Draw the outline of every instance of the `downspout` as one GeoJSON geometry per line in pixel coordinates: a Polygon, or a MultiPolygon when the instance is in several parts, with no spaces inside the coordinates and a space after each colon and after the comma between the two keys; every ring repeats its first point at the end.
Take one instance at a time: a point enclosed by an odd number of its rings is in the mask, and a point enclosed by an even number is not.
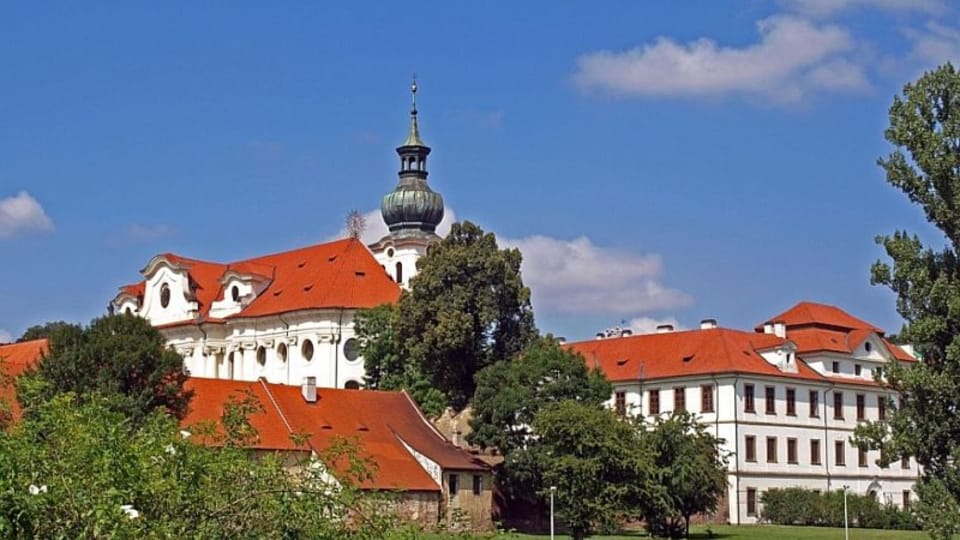
{"type": "Polygon", "coordinates": [[[738,385],[740,374],[737,372],[734,383],[734,407],[735,447],[735,480],[736,478],[735,490],[736,524],[740,525],[741,523],[739,497],[740,497],[740,466],[739,437],[738,414],[739,409],[738,390],[738,385]]]}
{"type": "MultiPolygon", "coordinates": [[[[197,326],[199,331],[201,332],[203,336],[201,344],[201,357],[206,361],[206,349],[207,335],[206,331],[202,328],[202,322],[198,322],[197,326]]],[[[217,372],[217,367],[215,363],[214,370],[214,375],[216,378],[217,372]]],[[[214,357],[215,361],[216,363],[216,357],[214,357]]]]}
{"type": "Polygon", "coordinates": [[[283,319],[283,313],[277,315],[279,320],[285,326],[284,335],[285,341],[284,345],[287,350],[286,367],[286,380],[288,385],[293,383],[290,379],[290,368],[291,360],[290,362],[289,339],[289,323],[283,319]]]}
{"type": "Polygon", "coordinates": [[[825,389],[823,393],[823,398],[822,411],[824,431],[824,446],[823,450],[824,454],[824,460],[825,472],[827,480],[827,493],[832,489],[832,482],[830,474],[829,459],[829,454],[830,442],[828,438],[827,411],[827,392],[832,390],[835,391],[835,383],[831,383],[830,389],[825,389]]]}

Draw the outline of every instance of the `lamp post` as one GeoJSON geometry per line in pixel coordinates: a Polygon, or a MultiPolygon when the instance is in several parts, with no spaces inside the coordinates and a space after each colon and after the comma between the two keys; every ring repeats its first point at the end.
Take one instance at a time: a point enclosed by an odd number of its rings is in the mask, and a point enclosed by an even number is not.
{"type": "Polygon", "coordinates": [[[554,513],[554,497],[556,490],[556,486],[550,486],[549,490],[550,492],[550,539],[554,540],[555,536],[554,513]]]}
{"type": "Polygon", "coordinates": [[[847,491],[850,487],[844,484],[843,489],[844,517],[844,524],[845,540],[849,540],[848,514],[847,503],[847,491]]]}

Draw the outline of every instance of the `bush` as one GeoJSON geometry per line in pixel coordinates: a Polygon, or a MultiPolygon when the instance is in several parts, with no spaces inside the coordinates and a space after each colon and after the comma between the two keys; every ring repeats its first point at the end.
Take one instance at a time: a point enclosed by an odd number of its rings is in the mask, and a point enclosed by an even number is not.
{"type": "MultiPolygon", "coordinates": [[[[760,520],[775,524],[811,526],[840,527],[844,525],[843,492],[839,490],[825,493],[820,493],[803,488],[792,487],[781,489],[771,489],[764,493],[761,500],[763,507],[760,520]]],[[[908,530],[919,529],[918,521],[913,513],[890,504],[881,504],[874,497],[847,493],[847,513],[850,527],[882,529],[897,529],[908,530]]]]}

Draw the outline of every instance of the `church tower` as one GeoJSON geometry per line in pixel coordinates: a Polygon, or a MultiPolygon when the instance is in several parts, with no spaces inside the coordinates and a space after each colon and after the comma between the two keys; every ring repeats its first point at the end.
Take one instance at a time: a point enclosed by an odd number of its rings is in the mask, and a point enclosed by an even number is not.
{"type": "Polygon", "coordinates": [[[444,214],[444,204],[440,194],[431,190],[427,182],[427,158],[431,150],[420,138],[416,100],[417,86],[415,78],[411,88],[412,104],[410,114],[410,126],[407,138],[396,150],[400,159],[399,180],[395,189],[384,196],[381,205],[381,214],[389,230],[388,234],[375,243],[369,246],[376,258],[394,280],[404,288],[408,286],[410,278],[416,273],[416,260],[425,254],[431,244],[440,240],[435,231],[444,214]]]}

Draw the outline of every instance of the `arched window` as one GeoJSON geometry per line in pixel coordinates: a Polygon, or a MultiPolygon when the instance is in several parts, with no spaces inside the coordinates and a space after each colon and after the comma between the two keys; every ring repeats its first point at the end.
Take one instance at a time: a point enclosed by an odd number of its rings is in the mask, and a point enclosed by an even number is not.
{"type": "Polygon", "coordinates": [[[231,296],[233,301],[235,302],[239,302],[240,298],[240,294],[238,286],[235,285],[231,287],[231,296]]]}
{"type": "Polygon", "coordinates": [[[235,358],[236,352],[230,352],[227,362],[226,371],[227,371],[226,378],[232,380],[234,377],[234,370],[235,358]]]}
{"type": "Polygon", "coordinates": [[[403,280],[403,271],[402,264],[401,262],[397,262],[395,266],[395,271],[396,269],[395,276],[396,282],[402,284],[403,280]]]}
{"type": "Polygon", "coordinates": [[[287,358],[287,345],[284,343],[280,343],[277,348],[276,354],[278,359],[282,362],[286,362],[287,358]]]}
{"type": "Polygon", "coordinates": [[[346,389],[353,390],[358,390],[360,389],[360,385],[358,381],[354,380],[349,380],[344,384],[344,388],[346,389]]]}
{"type": "Polygon", "coordinates": [[[256,357],[258,364],[265,367],[266,361],[266,351],[265,347],[261,346],[257,349],[256,357]]]}

